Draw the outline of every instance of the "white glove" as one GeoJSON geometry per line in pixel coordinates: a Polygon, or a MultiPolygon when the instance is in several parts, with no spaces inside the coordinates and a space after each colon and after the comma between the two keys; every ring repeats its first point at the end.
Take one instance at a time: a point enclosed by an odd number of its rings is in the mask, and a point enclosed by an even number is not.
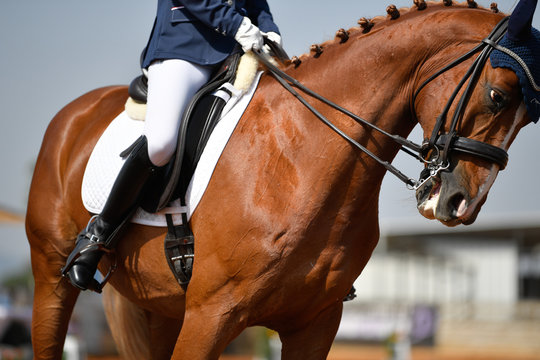
{"type": "MultiPolygon", "coordinates": [[[[281,47],[283,46],[282,41],[282,37],[278,34],[274,32],[270,32],[264,33],[262,34],[270,40],[277,44],[281,47]]],[[[267,54],[271,54],[273,52],[272,51],[269,45],[264,45],[263,49],[267,54]]]]}
{"type": "Polygon", "coordinates": [[[283,45],[282,41],[282,37],[278,34],[274,32],[270,32],[264,33],[263,31],[263,35],[267,37],[270,40],[282,47],[283,45]]]}
{"type": "Polygon", "coordinates": [[[241,45],[244,52],[255,50],[260,50],[263,45],[263,37],[262,33],[257,26],[253,25],[250,19],[244,16],[243,20],[234,37],[237,42],[241,45]]]}

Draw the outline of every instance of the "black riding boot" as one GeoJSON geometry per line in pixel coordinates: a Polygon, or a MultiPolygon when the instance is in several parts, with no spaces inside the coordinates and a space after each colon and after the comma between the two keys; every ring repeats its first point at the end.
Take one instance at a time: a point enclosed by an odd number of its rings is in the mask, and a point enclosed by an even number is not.
{"type": "Polygon", "coordinates": [[[88,289],[100,292],[103,284],[99,284],[94,278],[98,263],[105,252],[114,247],[116,235],[122,227],[129,219],[140,203],[143,188],[157,168],[151,162],[148,156],[147,143],[146,137],[142,136],[132,146],[131,151],[114,183],[110,194],[101,213],[91,220],[86,229],[78,235],[75,248],[69,256],[65,266],[62,270],[62,274],[67,277],[74,286],[82,290],[88,289]]]}

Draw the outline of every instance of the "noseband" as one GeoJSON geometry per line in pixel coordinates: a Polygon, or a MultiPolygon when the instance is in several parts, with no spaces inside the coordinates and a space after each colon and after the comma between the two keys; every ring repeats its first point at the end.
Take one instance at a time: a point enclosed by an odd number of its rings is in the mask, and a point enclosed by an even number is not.
{"type": "MultiPolygon", "coordinates": [[[[293,95],[317,117],[334,131],[380,164],[406,184],[409,188],[416,190],[430,179],[436,176],[442,171],[449,168],[449,155],[452,151],[469,154],[499,165],[501,170],[505,168],[508,161],[508,154],[504,149],[490,144],[458,135],[457,126],[463,115],[471,95],[490,54],[495,48],[500,49],[499,42],[507,31],[508,16],[498,23],[488,37],[474,48],[437,72],[422,83],[413,96],[413,104],[421,90],[437,77],[480,52],[452,94],[442,112],[438,117],[430,139],[419,145],[403,137],[389,133],[316,93],[273,65],[268,55],[260,50],[254,51],[258,58],[279,83],[293,95]],[[348,116],[358,122],[389,137],[401,146],[401,150],[425,163],[426,167],[422,172],[418,181],[408,177],[388,162],[381,159],[343,132],[319,112],[293,88],[296,88],[348,116]],[[444,127],[450,109],[461,89],[468,80],[469,81],[458,103],[452,118],[448,132],[444,134],[444,127]]],[[[413,106],[413,113],[416,119],[416,114],[413,106]]]]}

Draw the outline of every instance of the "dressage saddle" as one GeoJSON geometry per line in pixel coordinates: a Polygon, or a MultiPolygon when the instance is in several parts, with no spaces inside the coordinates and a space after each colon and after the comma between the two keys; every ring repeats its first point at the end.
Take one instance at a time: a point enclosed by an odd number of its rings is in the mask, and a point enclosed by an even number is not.
{"type": "MultiPolygon", "coordinates": [[[[226,92],[229,98],[232,94],[224,84],[234,82],[242,53],[234,51],[225,61],[207,84],[197,92],[189,104],[183,115],[180,127],[175,154],[167,166],[162,169],[162,173],[154,177],[141,203],[141,207],[146,211],[152,213],[160,210],[169,204],[171,200],[180,199],[181,204],[185,206],[185,194],[198,162],[212,132],[219,121],[223,110],[226,104],[225,96],[218,92],[226,92]]],[[[165,251],[168,263],[179,284],[185,288],[188,284],[191,277],[194,257],[194,237],[189,225],[186,213],[182,213],[182,224],[178,225],[174,224],[171,215],[166,215],[168,231],[165,241],[165,251]]],[[[138,103],[146,103],[148,91],[148,78],[143,74],[133,80],[128,89],[130,97],[138,103]]],[[[288,60],[288,56],[282,47],[265,38],[265,43],[270,46],[272,53],[281,61],[288,60]]],[[[122,153],[121,156],[128,155],[134,145],[122,153]]]]}

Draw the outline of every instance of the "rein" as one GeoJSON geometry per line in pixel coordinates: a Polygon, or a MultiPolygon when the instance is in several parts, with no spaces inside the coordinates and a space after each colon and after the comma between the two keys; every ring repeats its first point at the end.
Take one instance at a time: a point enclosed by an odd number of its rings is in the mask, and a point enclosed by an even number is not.
{"type": "Polygon", "coordinates": [[[403,182],[411,189],[417,190],[429,180],[437,176],[440,172],[449,168],[448,156],[451,151],[455,151],[470,154],[499,165],[502,171],[508,162],[508,154],[504,149],[484,142],[457,135],[457,126],[462,116],[479,77],[493,49],[502,48],[498,44],[506,32],[508,24],[508,16],[497,24],[488,37],[475,47],[431,76],[421,84],[414,94],[412,100],[414,117],[417,118],[414,104],[418,95],[425,86],[442,74],[468,59],[480,51],[480,53],[455,89],[437,120],[430,139],[420,145],[398,135],[391,134],[311,90],[292,77],[273,65],[268,54],[260,50],[253,50],[257,57],[263,63],[274,78],[320,120],[343,138],[377,162],[403,182]],[[407,176],[389,162],[381,159],[342,131],[310,104],[295,88],[362,124],[389,137],[401,146],[401,150],[426,164],[426,168],[422,172],[418,181],[407,176]],[[468,79],[469,81],[453,115],[448,134],[443,132],[449,110],[461,89],[468,79]]]}
{"type": "Polygon", "coordinates": [[[358,122],[384,134],[389,137],[402,146],[401,150],[422,161],[420,154],[422,146],[398,135],[393,135],[380,128],[355,114],[345,109],[311,90],[272,64],[269,55],[259,50],[253,50],[259,60],[267,67],[270,72],[279,83],[294,96],[309,110],[318,118],[335,132],[388,170],[406,184],[412,187],[416,187],[417,181],[408,177],[387,161],[381,159],[342,131],[316,109],[301,95],[294,89],[294,87],[346,115],[358,122]]]}

